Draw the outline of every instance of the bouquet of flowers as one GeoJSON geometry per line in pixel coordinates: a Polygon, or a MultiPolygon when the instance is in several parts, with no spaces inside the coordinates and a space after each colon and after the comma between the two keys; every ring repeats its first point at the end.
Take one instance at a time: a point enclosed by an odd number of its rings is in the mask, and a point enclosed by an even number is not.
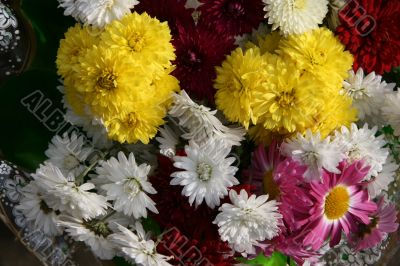
{"type": "MultiPolygon", "coordinates": [[[[23,188],[23,198],[17,208],[35,228],[52,237],[67,235],[76,241],[83,241],[102,261],[122,256],[129,263],[140,265],[323,265],[334,248],[347,249],[347,256],[336,256],[336,263],[359,263],[361,257],[387,242],[390,234],[398,230],[396,205],[400,146],[400,96],[388,73],[400,65],[400,2],[392,0],[188,0],[58,0],[65,15],[74,17],[78,23],[68,29],[59,46],[56,63],[68,126],[52,139],[45,153],[48,158],[31,176],[33,180],[23,188]]],[[[33,99],[24,99],[27,105],[34,104],[33,99]]]]}

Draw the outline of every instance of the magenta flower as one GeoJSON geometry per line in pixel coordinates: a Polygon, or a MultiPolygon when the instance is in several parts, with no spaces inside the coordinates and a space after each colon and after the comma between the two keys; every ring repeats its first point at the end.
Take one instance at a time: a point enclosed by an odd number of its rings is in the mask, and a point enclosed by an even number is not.
{"type": "Polygon", "coordinates": [[[378,209],[371,216],[371,220],[370,224],[366,225],[362,224],[360,225],[358,233],[354,234],[351,240],[352,244],[355,246],[355,250],[359,251],[360,250],[374,247],[380,243],[386,238],[388,233],[395,232],[398,228],[397,217],[397,213],[395,209],[395,205],[392,203],[387,203],[382,196],[378,202],[378,209]]]}
{"type": "Polygon", "coordinates": [[[310,211],[309,223],[305,227],[303,231],[306,235],[303,242],[305,246],[311,246],[313,250],[318,250],[329,237],[330,239],[330,247],[334,246],[340,242],[342,231],[349,237],[350,233],[357,232],[358,228],[357,224],[362,223],[367,225],[371,222],[369,216],[376,211],[377,207],[375,203],[370,201],[367,190],[362,185],[362,180],[368,173],[370,167],[365,167],[361,161],[357,161],[349,165],[343,161],[339,166],[340,171],[341,169],[341,174],[332,174],[324,170],[322,176],[322,182],[315,181],[310,183],[311,187],[310,193],[313,198],[314,206],[310,211]]]}

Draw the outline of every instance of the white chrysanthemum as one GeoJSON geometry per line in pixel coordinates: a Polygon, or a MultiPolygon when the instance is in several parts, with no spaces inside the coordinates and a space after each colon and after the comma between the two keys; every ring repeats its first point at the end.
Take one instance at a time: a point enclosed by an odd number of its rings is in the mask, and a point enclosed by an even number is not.
{"type": "Polygon", "coordinates": [[[90,247],[94,254],[101,259],[106,260],[110,260],[116,255],[116,251],[114,246],[109,237],[115,229],[111,226],[119,220],[114,220],[111,218],[103,220],[94,219],[89,221],[85,221],[71,216],[64,215],[60,215],[60,219],[57,224],[65,229],[68,235],[69,235],[76,241],[81,241],[90,247]]]}
{"type": "Polygon", "coordinates": [[[65,8],[64,15],[70,15],[74,17],[78,21],[98,27],[103,27],[111,22],[116,19],[121,19],[125,15],[131,12],[130,9],[131,9],[140,2],[136,0],[77,0],[73,1],[69,0],[59,0],[61,7],[65,8]]]}
{"type": "Polygon", "coordinates": [[[48,148],[45,152],[45,155],[49,158],[47,161],[54,165],[58,167],[65,176],[71,175],[76,176],[83,172],[86,168],[86,160],[93,152],[93,148],[86,145],[84,136],[79,136],[73,131],[70,137],[66,131],[61,138],[59,135],[54,136],[48,148]]]}
{"type": "Polygon", "coordinates": [[[322,140],[319,133],[314,134],[308,129],[304,137],[299,132],[296,138],[290,139],[282,144],[281,149],[284,155],[291,157],[295,160],[308,167],[304,175],[304,176],[307,181],[320,180],[323,167],[327,171],[334,173],[340,173],[340,171],[337,167],[339,163],[343,160],[345,156],[336,144],[330,141],[330,136],[322,140]]]}
{"type": "Polygon", "coordinates": [[[216,110],[210,112],[210,108],[195,103],[187,94],[183,89],[180,94],[174,94],[174,104],[169,113],[172,117],[178,118],[180,127],[181,126],[189,131],[182,135],[183,139],[192,140],[200,144],[206,141],[210,138],[217,138],[221,139],[229,146],[236,145],[240,145],[240,142],[244,139],[245,131],[243,128],[230,128],[223,125],[220,120],[215,117],[216,110]]]}
{"type": "Polygon", "coordinates": [[[396,175],[396,171],[399,167],[391,156],[388,156],[387,160],[383,167],[383,170],[375,177],[374,177],[369,181],[368,186],[368,191],[371,198],[374,198],[380,195],[382,191],[387,191],[389,186],[394,180],[396,175]]]}
{"type": "Polygon", "coordinates": [[[359,128],[353,123],[350,130],[346,127],[342,125],[341,131],[336,131],[334,141],[342,150],[350,162],[353,162],[357,160],[363,160],[365,164],[371,167],[366,179],[368,179],[372,176],[377,176],[379,172],[381,172],[389,154],[388,149],[383,147],[386,145],[382,135],[375,137],[378,129],[376,126],[371,129],[368,128],[368,124],[366,124],[361,128],[359,128]]]}
{"type": "Polygon", "coordinates": [[[226,203],[219,208],[220,213],[217,216],[213,223],[218,225],[221,239],[228,242],[234,250],[246,256],[255,253],[255,246],[259,245],[259,241],[269,240],[278,235],[280,231],[279,226],[282,222],[282,216],[278,211],[278,203],[274,200],[267,201],[268,199],[268,195],[264,195],[257,197],[254,195],[249,196],[245,190],[241,190],[239,195],[235,190],[230,190],[229,195],[232,204],[226,203]]]}
{"type": "Polygon", "coordinates": [[[106,191],[108,200],[114,200],[114,209],[124,213],[125,215],[132,216],[132,215],[136,218],[147,217],[147,209],[155,213],[158,213],[154,201],[146,194],[153,194],[157,193],[149,181],[146,180],[151,167],[145,164],[137,165],[133,153],[130,154],[128,159],[123,152],[118,152],[118,160],[113,157],[107,161],[102,161],[96,169],[98,176],[101,180],[108,180],[108,184],[101,185],[101,188],[106,191]]]}
{"type": "Polygon", "coordinates": [[[211,208],[220,205],[220,199],[228,194],[228,188],[239,183],[234,176],[238,168],[230,165],[235,161],[234,157],[226,158],[230,152],[230,148],[226,147],[222,141],[210,139],[207,142],[200,146],[191,140],[185,148],[186,156],[174,156],[174,166],[185,171],[174,172],[171,176],[174,177],[169,184],[174,185],[179,185],[184,186],[182,194],[189,198],[189,203],[192,205],[194,201],[197,208],[205,199],[206,204],[211,208]]]}
{"type": "Polygon", "coordinates": [[[73,216],[78,218],[82,218],[86,220],[106,213],[106,210],[109,206],[105,197],[89,191],[96,187],[91,183],[85,183],[79,186],[74,183],[74,180],[71,175],[68,180],[59,169],[50,163],[46,163],[42,166],[31,176],[35,179],[38,186],[47,193],[46,203],[53,209],[69,213],[73,216]]]}
{"type": "Polygon", "coordinates": [[[56,236],[61,234],[62,232],[56,225],[58,219],[56,214],[53,209],[49,208],[45,201],[46,197],[44,192],[37,186],[36,181],[32,181],[22,189],[23,198],[21,200],[19,204],[16,208],[22,211],[25,216],[26,220],[32,222],[35,228],[41,231],[45,234],[49,236],[56,236]]]}
{"type": "Polygon", "coordinates": [[[384,105],[383,103],[382,112],[384,117],[387,123],[391,125],[394,130],[394,134],[397,136],[400,136],[400,92],[393,92],[395,93],[388,94],[386,95],[384,105]]]}
{"type": "Polygon", "coordinates": [[[263,8],[266,13],[265,17],[268,18],[268,23],[272,25],[273,30],[279,28],[284,35],[296,34],[300,34],[318,27],[318,24],[322,23],[328,11],[328,0],[262,0],[267,5],[263,8]]]}
{"type": "Polygon", "coordinates": [[[386,94],[392,92],[395,85],[394,83],[387,84],[386,82],[382,80],[382,76],[377,75],[373,72],[365,76],[362,68],[359,68],[356,74],[353,70],[349,71],[349,78],[345,81],[344,81],[342,93],[347,95],[352,98],[353,105],[358,111],[359,119],[376,124],[382,124],[379,118],[381,113],[381,108],[384,104],[386,94]]]}
{"type": "Polygon", "coordinates": [[[160,154],[161,154],[167,157],[171,158],[175,156],[176,150],[176,146],[179,142],[179,138],[175,133],[169,126],[165,125],[165,126],[159,128],[160,136],[155,138],[159,143],[160,154]]]}
{"type": "Polygon", "coordinates": [[[144,230],[142,226],[139,222],[136,222],[135,227],[135,233],[124,227],[118,224],[118,228],[120,232],[110,235],[110,239],[119,250],[121,251],[125,258],[137,265],[156,266],[168,266],[172,265],[167,262],[170,258],[164,255],[157,253],[156,248],[156,243],[152,240],[148,239],[144,230]]]}
{"type": "Polygon", "coordinates": [[[71,16],[75,18],[75,19],[79,21],[80,19],[79,14],[80,14],[77,3],[80,2],[77,0],[58,0],[59,4],[59,6],[65,9],[64,11],[64,15],[67,16],[71,16]]]}

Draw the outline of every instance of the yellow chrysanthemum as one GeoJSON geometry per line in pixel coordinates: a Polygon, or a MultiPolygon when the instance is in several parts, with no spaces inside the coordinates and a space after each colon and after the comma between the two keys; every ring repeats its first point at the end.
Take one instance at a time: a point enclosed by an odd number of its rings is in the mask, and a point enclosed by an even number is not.
{"type": "Polygon", "coordinates": [[[105,30],[101,37],[102,41],[107,47],[118,49],[134,57],[132,59],[141,63],[139,64],[152,66],[155,70],[160,71],[171,66],[171,61],[175,60],[174,48],[171,42],[171,34],[167,22],[161,22],[155,18],[151,18],[147,13],[140,14],[136,13],[129,14],[122,18],[120,21],[116,20],[106,26],[105,30]]]}
{"type": "Polygon", "coordinates": [[[297,131],[301,131],[314,123],[312,117],[317,111],[321,104],[321,96],[316,83],[302,76],[300,72],[292,62],[287,60],[283,60],[277,56],[277,61],[268,68],[268,81],[264,86],[264,90],[261,90],[256,93],[256,100],[254,103],[254,112],[266,129],[282,134],[291,133],[297,131]]]}
{"type": "Polygon", "coordinates": [[[139,101],[148,98],[146,94],[150,88],[151,80],[141,66],[136,64],[117,49],[109,49],[103,46],[93,46],[80,60],[80,64],[77,69],[78,75],[78,81],[75,88],[84,95],[85,101],[91,108],[94,113],[101,115],[111,112],[120,112],[121,108],[133,101],[139,101]]]}
{"type": "Polygon", "coordinates": [[[75,74],[73,70],[79,63],[79,58],[83,56],[87,51],[89,49],[98,44],[99,40],[98,35],[94,34],[90,27],[83,27],[78,23],[73,27],[69,28],[65,35],[65,39],[60,40],[60,45],[58,50],[57,55],[56,63],[59,75],[65,79],[73,79],[72,75],[75,74]]]}
{"type": "Polygon", "coordinates": [[[352,107],[352,101],[350,97],[344,95],[336,94],[329,94],[327,93],[324,98],[324,104],[319,111],[314,117],[315,123],[311,130],[314,132],[320,132],[321,136],[325,137],[332,133],[333,131],[338,129],[342,126],[350,127],[351,123],[357,121],[357,110],[352,107]]]}
{"type": "Polygon", "coordinates": [[[325,28],[319,28],[300,35],[291,35],[280,41],[279,53],[283,56],[287,56],[297,63],[299,68],[304,70],[306,75],[309,75],[319,80],[327,86],[335,90],[339,90],[341,88],[343,81],[348,75],[348,70],[352,68],[353,59],[352,55],[347,51],[344,51],[345,47],[341,43],[334,35],[331,31],[325,28]]]}
{"type": "Polygon", "coordinates": [[[180,90],[179,81],[173,76],[169,74],[173,69],[168,70],[170,71],[166,71],[161,75],[153,80],[154,90],[154,102],[163,106],[166,108],[169,108],[173,101],[172,96],[174,92],[179,92],[180,90]]]}
{"type": "Polygon", "coordinates": [[[235,122],[239,122],[248,128],[250,123],[251,122],[255,124],[258,118],[253,114],[252,104],[255,102],[254,93],[262,88],[266,82],[266,77],[265,73],[267,65],[266,60],[260,54],[260,50],[257,48],[251,48],[243,52],[242,48],[238,48],[231,53],[223,63],[221,67],[217,67],[217,77],[214,86],[217,91],[215,96],[217,108],[223,111],[228,120],[235,122]]]}
{"type": "Polygon", "coordinates": [[[158,127],[164,123],[163,117],[166,115],[166,109],[160,106],[136,103],[131,105],[121,113],[108,116],[104,118],[104,123],[107,129],[109,138],[117,141],[121,143],[133,143],[140,141],[146,145],[157,133],[158,127]]]}

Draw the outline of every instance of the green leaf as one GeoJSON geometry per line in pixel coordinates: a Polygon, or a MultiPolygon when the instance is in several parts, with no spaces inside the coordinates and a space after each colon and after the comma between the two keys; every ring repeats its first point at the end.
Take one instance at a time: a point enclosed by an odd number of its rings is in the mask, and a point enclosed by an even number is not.
{"type": "Polygon", "coordinates": [[[278,252],[274,252],[270,257],[266,257],[262,254],[261,253],[255,258],[250,260],[240,259],[238,260],[244,263],[250,265],[272,266],[285,266],[287,265],[288,257],[278,252]]]}
{"type": "Polygon", "coordinates": [[[161,229],[159,225],[153,218],[149,217],[145,219],[143,219],[142,224],[143,227],[146,232],[150,231],[155,235],[157,236],[161,234],[161,229]]]}
{"type": "MultiPolygon", "coordinates": [[[[0,148],[4,154],[6,159],[15,163],[29,170],[35,170],[38,166],[45,158],[44,151],[47,149],[48,143],[57,131],[55,126],[57,121],[53,119],[57,114],[63,112],[61,101],[61,93],[55,88],[59,84],[57,75],[49,71],[35,70],[25,72],[19,76],[8,79],[1,88],[0,107],[0,119],[2,126],[0,132],[0,148]]],[[[62,117],[58,115],[58,119],[60,119],[64,122],[62,117]]]]}

